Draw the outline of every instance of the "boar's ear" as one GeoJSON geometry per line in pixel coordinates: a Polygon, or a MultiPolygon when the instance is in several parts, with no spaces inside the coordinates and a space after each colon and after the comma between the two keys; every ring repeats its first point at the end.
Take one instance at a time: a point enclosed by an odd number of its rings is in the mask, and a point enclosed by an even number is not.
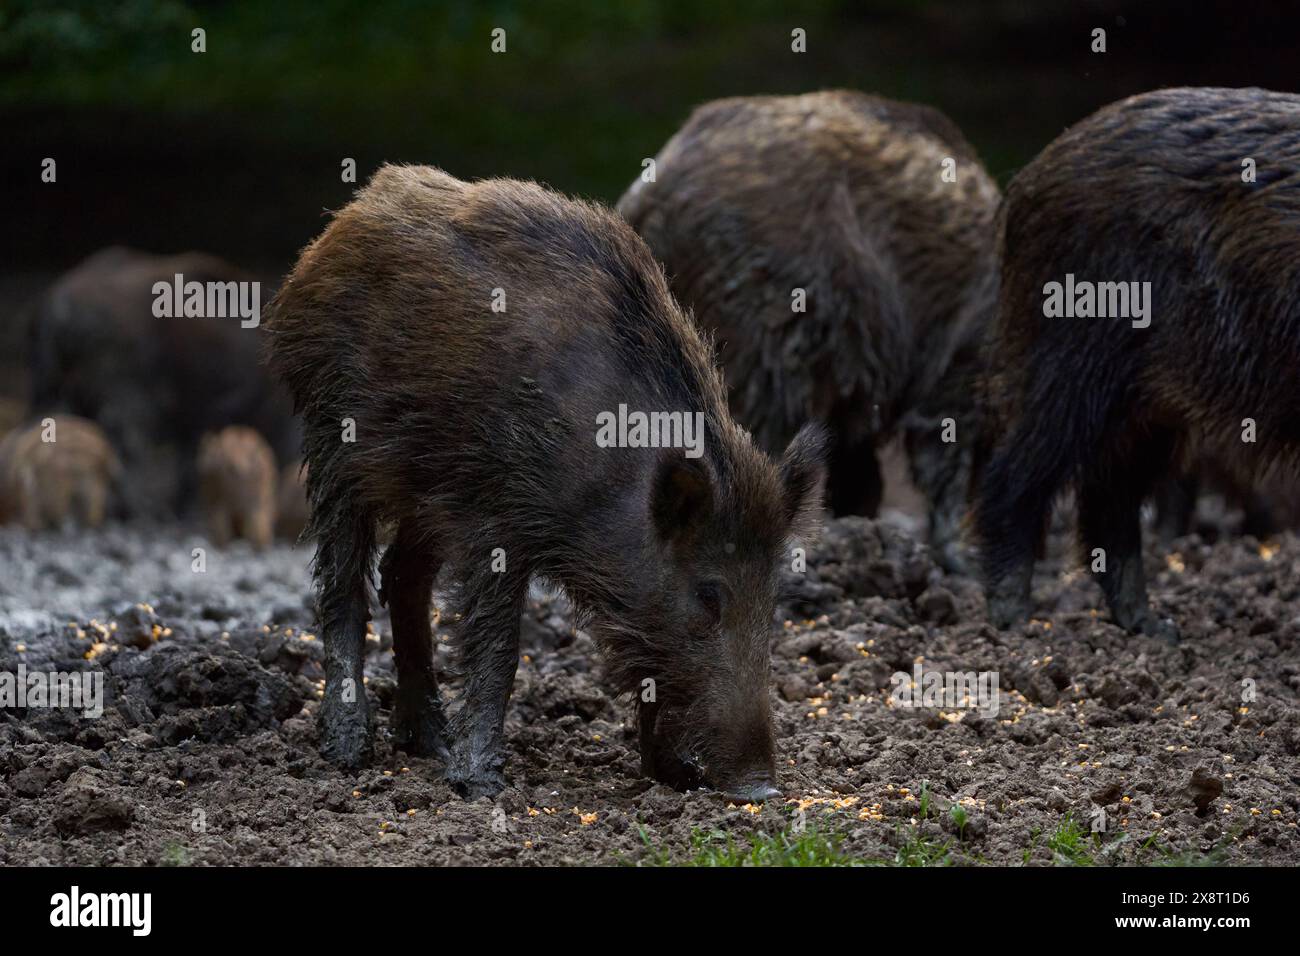
{"type": "Polygon", "coordinates": [[[678,453],[664,457],[659,464],[652,491],[651,511],[656,529],[663,540],[672,540],[693,526],[710,512],[713,502],[713,490],[708,472],[699,461],[682,457],[678,453]]]}
{"type": "Polygon", "coordinates": [[[792,440],[782,457],[780,468],[783,490],[784,515],[793,537],[806,537],[821,514],[826,476],[826,459],[829,437],[825,427],[815,422],[804,425],[792,440]]]}

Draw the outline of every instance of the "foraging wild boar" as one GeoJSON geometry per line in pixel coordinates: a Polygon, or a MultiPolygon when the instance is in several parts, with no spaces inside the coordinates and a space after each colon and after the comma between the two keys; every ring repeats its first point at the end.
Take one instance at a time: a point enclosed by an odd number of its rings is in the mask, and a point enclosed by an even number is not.
{"type": "Polygon", "coordinates": [[[294,460],[283,468],[281,472],[277,497],[276,520],[276,536],[296,542],[307,525],[309,515],[306,494],[306,469],[300,460],[294,460]]]}
{"type": "MultiPolygon", "coordinates": [[[[202,315],[176,315],[169,291],[160,312],[172,311],[170,318],[154,314],[160,303],[155,288],[173,287],[176,276],[214,290],[242,290],[243,304],[252,306],[252,286],[226,283],[252,283],[254,277],[213,256],[195,253],[161,257],[115,246],[96,253],[59,279],[40,301],[29,332],[34,410],[67,410],[100,423],[121,454],[128,473],[128,508],[135,513],[151,513],[176,501],[183,508],[193,495],[193,465],[200,435],[234,423],[256,427],[285,459],[296,453],[298,438],[288,399],[260,363],[262,331],[237,314],[217,315],[202,315]]],[[[213,301],[214,311],[232,312],[224,295],[213,301]]]]}
{"type": "Polygon", "coordinates": [[[233,538],[244,538],[260,550],[270,545],[276,518],[276,464],[273,451],[258,431],[245,426],[229,426],[219,431],[203,436],[200,443],[197,465],[200,499],[212,542],[223,547],[233,538]]]}
{"type": "Polygon", "coordinates": [[[1180,88],[1142,94],[1108,106],[1064,132],[1012,180],[1001,216],[1001,303],[989,350],[989,393],[999,439],[980,479],[974,519],[984,556],[990,616],[1002,627],[1026,614],[1033,562],[1055,494],[1071,485],[1077,493],[1081,546],[1120,627],[1172,637],[1177,629],[1149,608],[1142,566],[1140,506],[1155,482],[1177,462],[1201,454],[1250,475],[1276,465],[1293,471],[1300,446],[1300,228],[1300,107],[1300,96],[1250,89],[1180,88]]]}
{"type": "Polygon", "coordinates": [[[843,90],[796,96],[734,98],[703,104],[655,158],[654,180],[637,179],[617,206],[664,264],[674,294],[716,340],[735,415],[769,453],[781,448],[805,420],[821,420],[833,433],[827,494],[834,513],[875,516],[883,492],[877,449],[892,432],[902,432],[916,483],[930,504],[930,541],[937,558],[952,571],[963,568],[959,538],[968,487],[971,449],[978,429],[972,395],[980,343],[995,302],[994,224],[999,192],[957,127],[933,109],[843,90]]]}
{"type": "Polygon", "coordinates": [[[727,413],[722,381],[706,345],[672,298],[660,268],[636,234],[610,210],[559,196],[535,184],[506,180],[462,182],[434,168],[385,166],[303,254],[272,305],[269,320],[271,363],[288,385],[301,412],[327,681],[321,712],[322,751],[351,768],[368,759],[371,720],[361,679],[369,576],[378,522],[397,526],[380,565],[381,597],[390,607],[399,684],[393,719],[400,747],[446,756],[448,781],[469,797],[503,788],[503,721],[519,655],[519,621],[531,577],[560,583],[594,629],[614,683],[636,700],[644,771],[681,788],[704,783],[744,799],[762,799],[776,794],[768,672],[779,563],[788,542],[820,508],[822,438],[816,426],[800,432],[775,466],[727,413]],[[464,707],[445,722],[431,661],[430,586],[445,561],[457,578],[464,707]],[[677,413],[675,429],[609,428],[611,415],[677,413]],[[664,447],[685,438],[688,419],[700,425],[696,447],[664,447]]]}
{"type": "Polygon", "coordinates": [[[29,530],[61,527],[72,521],[86,528],[98,528],[105,519],[120,479],[121,466],[117,455],[101,430],[93,423],[74,416],[61,414],[8,432],[0,442],[0,523],[19,521],[29,530]]]}

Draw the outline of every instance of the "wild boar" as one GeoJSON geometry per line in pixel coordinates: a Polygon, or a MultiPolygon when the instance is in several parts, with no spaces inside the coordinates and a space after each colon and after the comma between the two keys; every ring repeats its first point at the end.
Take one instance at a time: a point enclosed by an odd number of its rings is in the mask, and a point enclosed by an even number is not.
{"type": "Polygon", "coordinates": [[[86,528],[99,528],[107,517],[121,478],[121,462],[103,432],[93,423],[71,415],[58,415],[9,431],[0,442],[0,523],[16,521],[33,531],[76,524],[86,528]]]}
{"type": "Polygon", "coordinates": [[[742,97],[711,102],[699,107],[654,159],[653,179],[643,173],[617,205],[667,269],[673,293],[717,341],[735,415],[769,453],[780,449],[807,419],[824,422],[833,436],[827,494],[835,514],[875,515],[883,492],[877,450],[892,433],[901,432],[917,486],[929,500],[931,544],[937,559],[952,571],[965,568],[960,545],[974,438],[980,430],[972,397],[980,344],[996,301],[995,220],[999,191],[954,123],[933,108],[842,90],[795,96],[742,97]]]}
{"type": "Polygon", "coordinates": [[[285,459],[295,453],[299,440],[288,399],[261,364],[260,285],[256,326],[235,311],[226,293],[232,290],[252,312],[255,277],[216,257],[198,253],[158,256],[115,246],[96,253],[59,279],[41,300],[30,328],[33,410],[66,410],[97,421],[120,451],[127,471],[128,510],[145,514],[187,509],[193,502],[195,483],[193,465],[200,436],[230,424],[255,426],[285,459]],[[213,297],[211,315],[206,294],[203,316],[176,314],[173,291],[177,277],[223,294],[213,297]]]}
{"type": "Polygon", "coordinates": [[[384,166],[304,252],[270,308],[270,360],[302,411],[310,516],[328,678],[320,714],[323,752],[343,766],[356,767],[370,756],[370,715],[362,683],[362,650],[369,610],[366,585],[380,522],[397,528],[380,564],[381,598],[390,608],[399,685],[392,719],[401,748],[445,756],[447,779],[467,797],[497,793],[503,786],[503,722],[519,654],[519,621],[530,579],[541,576],[561,585],[592,626],[615,686],[636,700],[643,770],[678,787],[705,784],[748,800],[776,794],[769,668],[779,560],[820,506],[822,438],[815,426],[797,433],[778,467],[728,414],[722,380],[704,341],[670,295],[662,271],[637,235],[611,210],[563,197],[534,184],[501,179],[464,183],[432,167],[384,166]],[[432,581],[445,561],[458,583],[452,607],[465,683],[462,709],[445,719],[432,665],[429,616],[432,581]],[[650,412],[663,417],[653,437],[644,426],[650,412]]]}
{"type": "Polygon", "coordinates": [[[254,429],[244,426],[229,426],[219,431],[203,436],[199,449],[197,467],[200,499],[213,543],[224,547],[234,538],[244,538],[260,550],[270,546],[276,518],[277,480],[275,456],[265,439],[254,429]]]}
{"type": "Polygon", "coordinates": [[[1076,492],[1082,553],[1104,593],[1114,621],[1128,630],[1174,637],[1178,628],[1148,605],[1142,561],[1140,506],[1158,479],[1204,455],[1249,477],[1274,466],[1293,473],[1300,439],[1300,396],[1295,387],[1300,360],[1300,192],[1289,185],[1300,180],[1300,97],[1256,89],[1174,88],[1143,94],[1111,104],[1067,130],[1017,175],[1009,187],[1000,220],[1001,292],[998,319],[990,341],[988,392],[997,440],[980,480],[974,520],[983,551],[990,616],[1003,627],[1027,613],[1033,561],[1055,496],[1069,486],[1076,492]]]}

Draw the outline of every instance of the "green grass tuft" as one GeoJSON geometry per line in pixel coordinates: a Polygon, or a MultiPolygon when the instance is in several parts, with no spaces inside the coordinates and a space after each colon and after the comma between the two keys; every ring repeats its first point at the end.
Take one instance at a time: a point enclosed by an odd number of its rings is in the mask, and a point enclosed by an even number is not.
{"type": "Polygon", "coordinates": [[[176,843],[165,845],[159,862],[161,866],[189,866],[191,862],[189,850],[185,847],[176,843]]]}

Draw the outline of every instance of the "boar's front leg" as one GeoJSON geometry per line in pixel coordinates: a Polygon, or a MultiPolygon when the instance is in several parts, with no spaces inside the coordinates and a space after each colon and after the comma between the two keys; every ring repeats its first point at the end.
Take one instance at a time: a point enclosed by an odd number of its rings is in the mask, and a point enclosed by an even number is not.
{"type": "Polygon", "coordinates": [[[446,724],[432,660],[433,645],[430,624],[431,592],[441,561],[429,542],[421,536],[417,526],[408,519],[400,524],[396,537],[385,553],[380,565],[382,585],[379,599],[390,607],[398,681],[393,726],[397,746],[411,754],[449,758],[445,732],[446,724]]]}
{"type": "Polygon", "coordinates": [[[459,638],[462,665],[466,675],[462,708],[451,720],[453,740],[451,758],[446,769],[446,780],[467,799],[497,795],[505,787],[503,745],[505,712],[518,663],[520,621],[528,580],[490,572],[473,575],[466,583],[459,638]]]}

